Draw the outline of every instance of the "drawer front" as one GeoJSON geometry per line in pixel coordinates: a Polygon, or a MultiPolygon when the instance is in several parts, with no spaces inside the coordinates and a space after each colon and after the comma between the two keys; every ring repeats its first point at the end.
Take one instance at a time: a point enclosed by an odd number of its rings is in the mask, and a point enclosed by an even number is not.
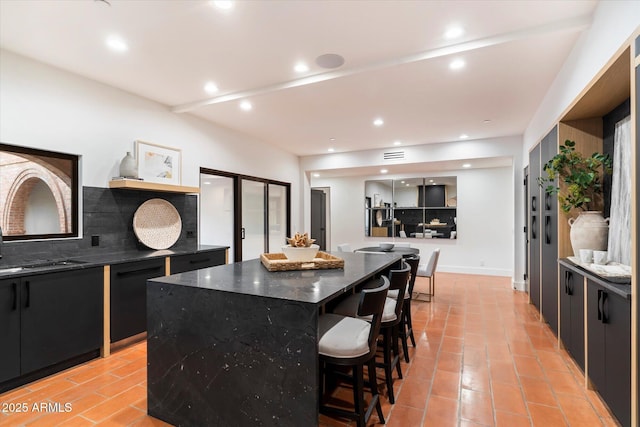
{"type": "Polygon", "coordinates": [[[199,269],[221,265],[225,264],[226,256],[226,251],[220,250],[221,251],[205,252],[194,254],[172,256],[170,260],[170,268],[171,274],[176,274],[199,269]]]}
{"type": "Polygon", "coordinates": [[[111,339],[112,343],[146,331],[146,283],[147,279],[164,276],[165,271],[164,258],[112,265],[110,279],[111,289],[110,296],[111,306],[110,313],[111,339]]]}

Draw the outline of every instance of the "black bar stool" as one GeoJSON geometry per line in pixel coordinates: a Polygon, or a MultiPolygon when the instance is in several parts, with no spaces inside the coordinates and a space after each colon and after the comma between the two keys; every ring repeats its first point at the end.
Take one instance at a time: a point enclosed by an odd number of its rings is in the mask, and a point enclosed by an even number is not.
{"type": "MultiPolygon", "coordinates": [[[[401,321],[399,327],[399,336],[402,343],[405,362],[408,363],[410,362],[408,351],[408,339],[410,339],[415,349],[416,345],[412,327],[411,310],[411,303],[413,291],[420,259],[419,255],[414,255],[409,257],[405,258],[406,263],[410,265],[411,271],[407,292],[405,292],[404,303],[402,310],[401,321]]],[[[398,291],[394,290],[388,292],[388,297],[397,299],[398,291]]]]}
{"type": "MultiPolygon", "coordinates": [[[[409,279],[410,273],[410,267],[406,262],[402,261],[400,270],[389,270],[389,293],[393,290],[398,290],[397,299],[387,297],[384,308],[380,330],[383,339],[382,344],[383,358],[383,362],[377,364],[385,369],[385,379],[388,391],[390,403],[395,403],[393,388],[393,380],[392,375],[393,369],[396,369],[399,377],[402,378],[402,373],[399,358],[398,339],[399,335],[398,331],[402,313],[403,302],[409,279]]],[[[357,305],[359,294],[355,294],[347,298],[336,306],[334,313],[346,316],[357,317],[357,305]]]]}
{"type": "MultiPolygon", "coordinates": [[[[324,393],[324,386],[323,375],[329,371],[328,366],[347,366],[352,368],[353,375],[348,378],[352,379],[354,398],[354,412],[348,412],[343,409],[321,404],[320,412],[324,414],[334,414],[356,420],[358,427],[364,427],[372,412],[375,407],[381,423],[385,422],[379,398],[377,383],[375,358],[377,346],[377,338],[379,334],[389,283],[388,279],[382,278],[380,287],[364,290],[358,294],[358,304],[356,313],[359,318],[329,313],[324,314],[319,317],[319,340],[318,344],[320,361],[320,399],[321,403],[324,393]],[[364,365],[368,365],[368,377],[372,395],[371,401],[365,411],[363,369],[364,365]]],[[[337,371],[337,375],[343,376],[337,371]]]]}

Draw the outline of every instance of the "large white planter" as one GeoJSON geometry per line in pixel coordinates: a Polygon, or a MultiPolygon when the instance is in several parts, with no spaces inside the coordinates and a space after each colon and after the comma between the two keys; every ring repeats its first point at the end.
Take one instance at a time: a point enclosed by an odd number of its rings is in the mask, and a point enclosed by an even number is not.
{"type": "Polygon", "coordinates": [[[569,218],[569,224],[571,228],[570,233],[570,238],[572,246],[574,252],[574,256],[579,257],[579,253],[580,249],[607,250],[609,223],[609,218],[605,219],[600,211],[585,211],[580,213],[577,219],[573,218],[569,218]]]}

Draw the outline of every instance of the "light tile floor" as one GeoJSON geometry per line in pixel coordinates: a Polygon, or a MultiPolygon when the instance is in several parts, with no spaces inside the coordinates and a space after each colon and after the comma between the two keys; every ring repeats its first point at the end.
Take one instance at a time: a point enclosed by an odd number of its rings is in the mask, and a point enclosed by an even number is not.
{"type": "MultiPolygon", "coordinates": [[[[565,351],[558,349],[557,340],[546,325],[541,323],[526,294],[511,290],[509,278],[438,273],[435,299],[430,303],[413,301],[413,319],[417,348],[410,347],[411,364],[403,364],[404,380],[395,379],[396,405],[391,405],[383,395],[383,410],[389,427],[436,426],[505,426],[509,427],[528,426],[616,426],[615,422],[597,394],[584,388],[584,378],[565,351]]],[[[10,413],[0,413],[0,426],[163,426],[167,424],[146,415],[146,344],[139,343],[113,354],[108,359],[98,359],[0,395],[0,409],[11,409],[10,413]],[[71,403],[70,412],[48,413],[33,411],[33,403],[71,403]],[[17,407],[27,407],[27,412],[15,412],[17,407]]],[[[323,427],[353,425],[348,422],[321,416],[320,422],[323,427]]],[[[351,399],[350,389],[339,387],[334,394],[335,401],[351,399]]],[[[417,278],[416,291],[426,289],[426,279],[417,278]]],[[[377,418],[374,414],[368,425],[376,425],[377,418]]],[[[380,375],[379,382],[384,395],[383,381],[380,375]]]]}

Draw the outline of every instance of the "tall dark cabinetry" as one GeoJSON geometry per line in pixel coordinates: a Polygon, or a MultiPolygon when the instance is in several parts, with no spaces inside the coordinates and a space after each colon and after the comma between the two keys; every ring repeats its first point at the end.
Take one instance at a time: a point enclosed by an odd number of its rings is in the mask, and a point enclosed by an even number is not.
{"type": "Polygon", "coordinates": [[[538,178],[546,175],[542,168],[557,152],[557,143],[558,133],[557,126],[529,153],[529,177],[528,181],[529,203],[529,236],[530,242],[529,251],[529,289],[531,301],[540,311],[554,332],[558,333],[558,269],[557,265],[558,257],[558,203],[555,196],[547,194],[538,183],[538,178]]]}
{"type": "Polygon", "coordinates": [[[585,343],[584,336],[585,332],[584,317],[584,276],[579,273],[574,269],[561,265],[560,268],[560,337],[566,349],[574,359],[580,368],[584,371],[585,367],[585,343]]]}
{"type": "MultiPolygon", "coordinates": [[[[558,204],[556,196],[552,194],[547,194],[544,188],[540,188],[541,212],[540,231],[541,261],[542,313],[551,328],[557,335],[558,331],[558,215],[558,204]]],[[[557,154],[558,146],[558,130],[555,126],[552,131],[541,141],[541,174],[545,174],[542,167],[557,154]]]]}
{"type": "Polygon", "coordinates": [[[540,217],[540,208],[539,187],[536,180],[540,177],[540,145],[536,145],[529,155],[529,177],[528,181],[529,189],[529,209],[530,215],[528,227],[530,231],[529,238],[530,243],[529,250],[530,259],[529,262],[529,291],[531,302],[540,310],[540,235],[539,231],[540,217]]]}

